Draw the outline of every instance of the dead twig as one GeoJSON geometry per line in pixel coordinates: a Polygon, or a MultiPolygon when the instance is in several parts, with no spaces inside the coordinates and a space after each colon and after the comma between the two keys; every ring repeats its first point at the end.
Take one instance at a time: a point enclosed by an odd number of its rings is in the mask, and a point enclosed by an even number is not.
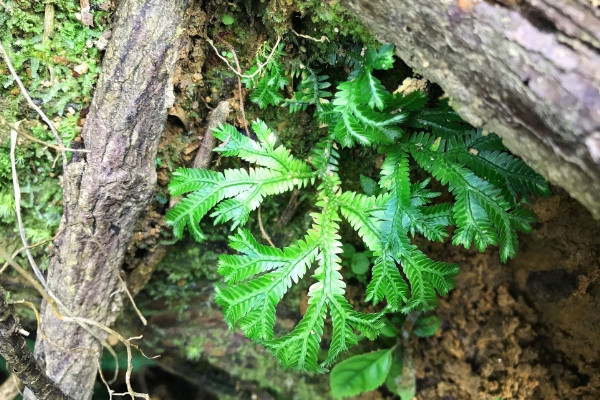
{"type": "Polygon", "coordinates": [[[15,205],[15,209],[20,236],[28,259],[37,278],[47,291],[50,292],[46,282],[29,249],[20,210],[21,196],[20,183],[19,185],[18,176],[16,170],[16,162],[15,153],[17,138],[17,131],[11,128],[11,136],[10,155],[15,205]]]}
{"type": "Polygon", "coordinates": [[[272,247],[277,247],[272,241],[271,239],[265,230],[262,222],[261,211],[261,206],[259,206],[258,211],[258,217],[259,227],[262,235],[272,247]]]}
{"type": "Polygon", "coordinates": [[[298,197],[299,199],[299,190],[295,187],[291,193],[289,201],[285,208],[282,212],[279,219],[278,224],[278,229],[282,229],[287,225],[294,215],[299,204],[298,197]]]}
{"type": "Polygon", "coordinates": [[[37,138],[29,134],[22,129],[21,129],[19,125],[22,121],[20,121],[16,124],[12,125],[10,123],[0,116],[0,124],[4,125],[17,131],[18,135],[19,135],[31,141],[38,143],[42,145],[59,151],[63,151],[89,153],[91,150],[83,149],[77,149],[65,147],[61,147],[44,141],[37,138]]]}
{"type": "Polygon", "coordinates": [[[292,29],[292,31],[296,36],[311,40],[317,42],[321,43],[330,41],[328,37],[324,35],[322,35],[320,39],[317,39],[311,36],[303,34],[301,34],[292,29]]]}
{"type": "Polygon", "coordinates": [[[54,23],[54,19],[55,13],[54,4],[50,2],[45,4],[44,23],[43,39],[43,43],[47,42],[50,38],[53,32],[54,23]]]}
{"type": "Polygon", "coordinates": [[[253,73],[249,75],[240,74],[229,62],[226,58],[222,56],[216,48],[212,40],[209,38],[206,39],[213,49],[218,57],[227,64],[228,67],[237,75],[242,78],[252,79],[259,74],[262,70],[270,61],[275,53],[281,38],[279,35],[276,42],[273,47],[271,52],[267,58],[264,63],[259,63],[257,70],[253,73]]]}
{"type": "Polygon", "coordinates": [[[243,98],[242,85],[240,77],[242,73],[238,59],[235,50],[232,45],[225,40],[226,39],[221,38],[221,41],[231,50],[238,72],[237,77],[238,85],[239,99],[240,109],[242,116],[243,122],[247,136],[249,135],[249,131],[248,124],[245,113],[243,98]]]}

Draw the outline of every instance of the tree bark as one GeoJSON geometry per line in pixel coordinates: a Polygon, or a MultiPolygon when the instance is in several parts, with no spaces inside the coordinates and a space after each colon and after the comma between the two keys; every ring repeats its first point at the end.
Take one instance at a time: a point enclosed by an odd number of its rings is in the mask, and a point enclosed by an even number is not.
{"type": "MultiPolygon", "coordinates": [[[[110,43],[105,54],[97,87],[82,133],[85,148],[91,151],[81,158],[74,156],[64,175],[64,212],[61,227],[64,231],[58,239],[48,272],[48,287],[75,316],[89,318],[106,325],[113,323],[123,305],[123,285],[118,274],[136,222],[151,200],[156,182],[155,164],[157,148],[165,123],[168,109],[173,103],[172,77],[187,0],[121,0],[117,9],[110,43]]],[[[101,348],[98,340],[79,326],[58,321],[48,305],[43,305],[42,328],[48,340],[39,335],[36,345],[36,355],[45,365],[47,375],[67,394],[77,400],[90,398],[97,371],[97,361],[101,348]]],[[[35,397],[28,392],[24,398],[30,400],[35,397]]],[[[105,332],[97,332],[99,337],[106,337],[105,332]]]]}
{"type": "Polygon", "coordinates": [[[457,112],[470,123],[501,136],[505,145],[552,182],[564,188],[590,211],[596,219],[600,218],[600,11],[587,0],[417,0],[413,1],[387,0],[342,0],[382,41],[394,43],[399,56],[424,77],[439,84],[450,97],[457,112]]]}
{"type": "Polygon", "coordinates": [[[15,313],[13,307],[7,300],[8,295],[4,288],[0,284],[0,354],[8,363],[12,371],[31,392],[41,399],[54,400],[72,400],[65,395],[45,373],[28,347],[24,338],[20,333],[20,325],[15,313]]]}

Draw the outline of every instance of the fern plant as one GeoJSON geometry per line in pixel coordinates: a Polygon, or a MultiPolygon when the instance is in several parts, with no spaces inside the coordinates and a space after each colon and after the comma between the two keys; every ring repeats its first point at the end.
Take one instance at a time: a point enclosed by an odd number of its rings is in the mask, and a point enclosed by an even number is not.
{"type": "MultiPolygon", "coordinates": [[[[283,102],[284,98],[281,92],[282,89],[289,84],[289,79],[284,76],[284,71],[281,59],[283,55],[284,44],[282,43],[275,48],[269,56],[256,55],[256,64],[248,71],[247,75],[251,76],[258,73],[258,78],[244,78],[243,81],[246,87],[253,90],[250,96],[250,100],[255,103],[262,109],[268,106],[276,106],[283,102]],[[263,69],[259,71],[259,65],[264,65],[263,69]]],[[[267,53],[270,49],[267,45],[262,51],[267,53]]]]}
{"type": "Polygon", "coordinates": [[[294,111],[315,105],[318,118],[329,127],[327,135],[317,143],[307,160],[300,160],[278,142],[276,134],[260,120],[251,124],[257,140],[246,137],[231,125],[222,125],[213,133],[223,143],[214,150],[226,157],[237,157],[252,165],[247,169],[227,169],[222,172],[182,168],[175,173],[169,187],[173,196],[189,194],[166,215],[178,238],[186,227],[197,241],[205,240],[198,223],[210,212],[216,223],[229,222],[233,228],[242,227],[264,198],[298,188],[317,187],[311,228],[304,237],[281,249],[263,245],[246,229],[240,228],[230,239],[230,245],[238,254],[221,256],[218,268],[226,284],[217,290],[216,297],[230,326],[237,326],[250,338],[265,345],[286,367],[317,372],[323,371],[362,337],[375,338],[382,326],[382,315],[389,312],[427,311],[437,306],[436,294],[445,295],[453,288],[459,266],[430,259],[411,241],[414,235],[421,234],[430,240],[441,241],[448,236],[448,226],[454,225],[453,243],[469,247],[474,243],[479,250],[499,244],[501,260],[505,261],[516,253],[518,231],[528,232],[535,217],[532,212],[520,205],[521,197],[531,193],[540,195],[548,193],[547,183],[520,160],[506,152],[497,136],[469,128],[444,102],[433,108],[425,108],[428,101],[424,93],[390,94],[373,74],[373,70],[390,69],[393,63],[393,47],[384,45],[380,50],[370,49],[347,81],[339,84],[332,103],[327,103],[326,79],[308,73],[293,101],[301,102],[294,111]],[[365,299],[376,305],[385,301],[379,312],[365,313],[353,309],[346,297],[340,254],[343,250],[339,232],[342,219],[349,223],[375,257],[365,299]],[[342,189],[338,168],[340,147],[357,146],[371,146],[385,157],[381,170],[377,196],[342,189]],[[274,336],[275,308],[291,286],[303,279],[315,280],[308,292],[308,307],[302,319],[290,333],[278,337],[274,336]],[[454,203],[435,202],[440,193],[428,189],[431,178],[440,181],[454,197],[454,203]],[[330,343],[325,360],[318,359],[326,321],[331,323],[330,343]],[[411,166],[431,175],[423,180],[415,180],[411,166]]]}

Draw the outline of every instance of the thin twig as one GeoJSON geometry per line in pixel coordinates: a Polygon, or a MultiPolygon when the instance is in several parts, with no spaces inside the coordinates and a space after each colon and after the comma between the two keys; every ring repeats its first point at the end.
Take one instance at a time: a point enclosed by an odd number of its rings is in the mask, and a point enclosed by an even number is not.
{"type": "Polygon", "coordinates": [[[20,210],[21,194],[20,187],[16,170],[16,160],[15,153],[17,138],[17,131],[11,128],[11,136],[10,155],[12,174],[13,187],[14,191],[15,209],[20,236],[29,261],[36,276],[47,291],[49,291],[47,284],[40,270],[35,261],[27,243],[24,227],[20,210]]]}
{"type": "Polygon", "coordinates": [[[317,42],[321,43],[330,41],[328,37],[324,35],[322,35],[320,39],[317,39],[311,36],[303,34],[301,34],[292,29],[292,31],[296,36],[311,40],[317,42]]]}
{"type": "Polygon", "coordinates": [[[12,8],[11,8],[6,4],[2,1],[0,0],[0,6],[1,6],[8,12],[12,15],[13,11],[12,8]]]}
{"type": "MultiPolygon", "coordinates": [[[[17,133],[21,136],[31,141],[38,143],[42,145],[59,151],[80,152],[89,154],[90,150],[84,149],[75,149],[66,147],[62,147],[46,142],[35,137],[27,133],[15,124],[16,125],[11,126],[18,132],[17,133]]],[[[11,127],[10,124],[1,117],[0,118],[0,123],[7,126],[11,127]]]]}
{"type": "Polygon", "coordinates": [[[243,99],[242,85],[240,77],[242,73],[238,59],[235,50],[231,44],[224,39],[222,37],[221,40],[231,50],[238,72],[237,76],[238,84],[239,98],[240,110],[242,114],[243,123],[245,128],[246,135],[249,136],[250,132],[248,127],[248,123],[246,118],[243,99]]]}
{"type": "MultiPolygon", "coordinates": [[[[48,242],[53,241],[63,232],[66,227],[66,226],[61,228],[57,231],[53,237],[46,239],[28,246],[29,250],[37,247],[48,242]]],[[[25,247],[21,247],[21,248],[15,251],[10,257],[14,258],[21,252],[26,249],[25,247]]],[[[8,266],[9,265],[7,261],[6,261],[0,269],[0,275],[3,273],[8,266]]]]}
{"type": "Polygon", "coordinates": [[[46,43],[50,38],[53,32],[55,11],[53,3],[49,2],[45,4],[44,24],[43,39],[43,43],[46,43]]]}
{"type": "Polygon", "coordinates": [[[263,226],[261,214],[261,206],[259,206],[258,211],[258,217],[259,227],[262,235],[268,242],[272,247],[277,247],[272,241],[271,239],[265,230],[263,226]]]}
{"type": "Polygon", "coordinates": [[[65,315],[60,312],[55,301],[48,295],[44,289],[33,277],[5,252],[5,251],[0,245],[0,256],[6,259],[11,266],[20,274],[28,280],[51,307],[57,319],[62,321],[75,323],[81,326],[92,326],[100,329],[109,334],[114,336],[126,347],[127,353],[127,367],[125,380],[127,388],[127,392],[123,393],[113,393],[116,395],[125,395],[129,394],[132,398],[139,397],[149,400],[151,400],[147,394],[138,393],[133,390],[131,386],[132,358],[131,346],[139,350],[137,346],[131,343],[131,340],[141,339],[143,336],[134,337],[126,339],[120,334],[112,329],[96,321],[86,318],[65,315]]]}
{"type": "Polygon", "coordinates": [[[275,53],[278,45],[282,37],[278,36],[277,40],[271,52],[267,58],[264,63],[259,63],[257,70],[253,73],[249,75],[240,74],[229,62],[226,58],[222,56],[216,48],[212,40],[209,38],[206,39],[213,49],[218,57],[225,62],[230,69],[237,75],[242,78],[252,79],[261,72],[264,67],[268,64],[275,53]]]}
{"type": "Polygon", "coordinates": [[[67,158],[64,150],[65,146],[54,125],[50,119],[46,115],[33,101],[29,95],[20,78],[16,72],[4,47],[0,40],[0,52],[1,52],[9,70],[13,78],[19,87],[21,93],[25,98],[32,109],[37,112],[44,122],[48,125],[52,132],[58,145],[59,145],[63,160],[63,171],[66,177],[67,158]]]}
{"type": "Polygon", "coordinates": [[[15,399],[20,393],[22,396],[22,390],[21,392],[22,384],[19,379],[15,374],[11,374],[0,386],[0,399],[11,400],[15,399]]]}
{"type": "Polygon", "coordinates": [[[216,140],[213,134],[213,130],[217,128],[220,124],[225,123],[230,111],[229,101],[223,100],[209,113],[205,130],[200,147],[196,155],[192,164],[193,168],[200,168],[205,169],[209,168],[212,159],[213,149],[215,146],[216,140]]]}

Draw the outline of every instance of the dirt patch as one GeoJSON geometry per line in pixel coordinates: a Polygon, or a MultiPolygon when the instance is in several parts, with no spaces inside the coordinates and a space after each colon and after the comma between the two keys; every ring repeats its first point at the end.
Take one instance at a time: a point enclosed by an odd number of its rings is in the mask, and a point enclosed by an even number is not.
{"type": "Polygon", "coordinates": [[[535,200],[533,207],[541,219],[531,234],[522,236],[517,257],[506,265],[501,265],[496,250],[480,254],[462,249],[433,245],[429,252],[435,257],[460,263],[462,271],[456,280],[457,287],[446,299],[442,299],[438,313],[443,322],[441,331],[434,339],[413,339],[415,361],[418,371],[418,399],[597,399],[600,395],[599,361],[600,357],[600,261],[600,228],[587,211],[562,191],[553,197],[535,200]]]}

